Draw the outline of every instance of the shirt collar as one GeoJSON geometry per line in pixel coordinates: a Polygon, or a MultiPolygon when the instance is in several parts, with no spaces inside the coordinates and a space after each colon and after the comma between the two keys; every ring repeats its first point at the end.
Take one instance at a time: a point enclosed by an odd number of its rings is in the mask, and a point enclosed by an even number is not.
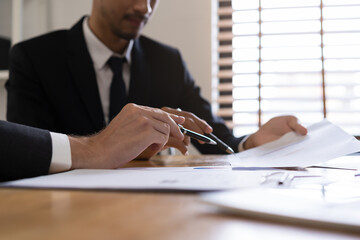
{"type": "Polygon", "coordinates": [[[100,69],[104,67],[111,56],[124,57],[125,57],[126,60],[128,64],[131,64],[131,52],[133,45],[134,41],[130,39],[127,49],[126,49],[124,54],[121,55],[112,51],[104,44],[99,40],[91,30],[88,25],[88,17],[84,19],[83,24],[83,32],[86,44],[87,44],[88,50],[93,61],[94,65],[97,69],[100,69]]]}

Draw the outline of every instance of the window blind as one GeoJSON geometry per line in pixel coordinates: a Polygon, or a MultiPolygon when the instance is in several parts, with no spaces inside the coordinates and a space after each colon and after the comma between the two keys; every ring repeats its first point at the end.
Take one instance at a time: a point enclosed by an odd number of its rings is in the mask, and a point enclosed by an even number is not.
{"type": "Polygon", "coordinates": [[[319,121],[325,118],[337,124],[353,135],[360,135],[360,0],[273,0],[218,0],[218,82],[217,89],[218,93],[217,102],[219,107],[217,114],[225,119],[227,125],[232,128],[236,136],[242,135],[256,131],[258,127],[274,116],[290,114],[297,116],[302,123],[306,125],[319,121]]]}

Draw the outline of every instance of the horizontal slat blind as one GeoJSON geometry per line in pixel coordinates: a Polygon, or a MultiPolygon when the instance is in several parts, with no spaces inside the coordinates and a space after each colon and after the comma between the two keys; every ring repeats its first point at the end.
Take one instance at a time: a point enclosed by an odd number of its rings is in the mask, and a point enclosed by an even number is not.
{"type": "Polygon", "coordinates": [[[219,106],[219,110],[217,111],[217,115],[222,117],[230,128],[233,128],[233,118],[232,120],[233,112],[232,108],[233,96],[232,92],[233,90],[232,78],[233,76],[232,66],[234,61],[232,55],[233,52],[232,41],[233,36],[232,31],[233,22],[232,18],[233,8],[232,10],[231,0],[218,0],[218,56],[218,76],[217,92],[219,93],[217,98],[217,102],[219,106]]]}
{"type": "Polygon", "coordinates": [[[277,115],[291,114],[296,116],[306,125],[320,120],[325,117],[355,135],[360,135],[360,0],[252,0],[242,1],[238,0],[228,1],[219,1],[219,20],[218,24],[219,32],[218,38],[219,44],[218,52],[219,84],[217,88],[219,92],[219,115],[225,118],[229,127],[233,127],[234,132],[237,136],[256,131],[260,125],[277,115]]]}
{"type": "Polygon", "coordinates": [[[343,127],[351,133],[360,137],[360,1],[354,0],[323,0],[323,33],[324,70],[325,78],[327,99],[326,102],[327,118],[343,127]]]}

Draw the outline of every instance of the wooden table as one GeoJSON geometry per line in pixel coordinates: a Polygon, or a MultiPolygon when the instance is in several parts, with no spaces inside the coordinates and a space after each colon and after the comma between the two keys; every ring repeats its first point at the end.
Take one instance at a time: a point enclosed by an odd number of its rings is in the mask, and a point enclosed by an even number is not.
{"type": "MultiPolygon", "coordinates": [[[[202,239],[206,240],[219,239],[223,240],[230,239],[324,239],[328,240],[337,239],[345,240],[350,239],[360,239],[360,235],[324,229],[320,229],[277,222],[271,222],[223,214],[216,209],[199,201],[197,193],[127,191],[95,191],[59,190],[8,189],[0,189],[0,240],[33,239],[127,239],[135,240],[140,239],[172,240],[177,239],[181,240],[202,239]]],[[[160,162],[174,166],[178,166],[182,162],[186,165],[195,165],[197,157],[188,157],[189,161],[184,161],[175,156],[171,161],[133,161],[124,167],[130,167],[159,165],[160,162]]],[[[221,160],[213,161],[214,165],[226,164],[226,161],[221,160]]]]}

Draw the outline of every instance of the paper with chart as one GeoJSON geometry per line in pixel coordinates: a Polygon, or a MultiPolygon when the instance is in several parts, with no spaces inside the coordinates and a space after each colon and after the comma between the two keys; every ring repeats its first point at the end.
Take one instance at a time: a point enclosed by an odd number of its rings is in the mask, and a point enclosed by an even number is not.
{"type": "Polygon", "coordinates": [[[302,167],[310,166],[352,153],[360,151],[360,142],[355,138],[344,131],[342,129],[326,120],[324,120],[308,127],[308,134],[305,136],[300,136],[293,132],[288,133],[279,139],[270,143],[230,156],[229,160],[233,168],[240,167],[295,167],[293,166],[302,167]]]}

